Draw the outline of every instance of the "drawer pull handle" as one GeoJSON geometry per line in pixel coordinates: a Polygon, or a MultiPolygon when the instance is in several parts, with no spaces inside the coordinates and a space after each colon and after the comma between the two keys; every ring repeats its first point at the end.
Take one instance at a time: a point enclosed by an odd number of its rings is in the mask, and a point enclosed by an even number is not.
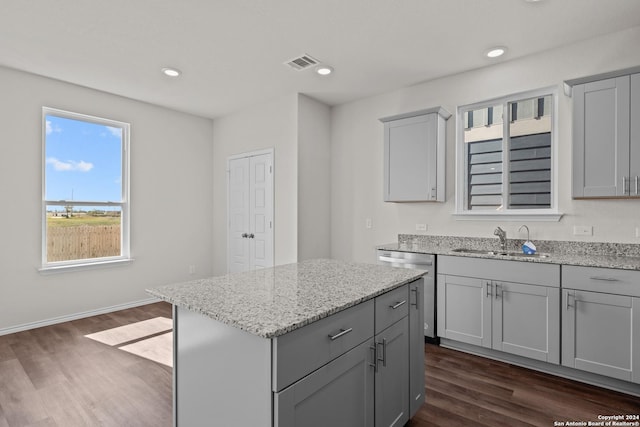
{"type": "Polygon", "coordinates": [[[369,365],[370,366],[374,368],[374,372],[378,372],[378,366],[377,347],[377,343],[374,342],[374,344],[368,348],[373,351],[373,363],[370,362],[369,365]]]}
{"type": "Polygon", "coordinates": [[[616,282],[620,280],[619,279],[610,277],[603,277],[593,276],[589,279],[595,280],[612,282],[616,282]]]}
{"type": "Polygon", "coordinates": [[[328,336],[332,341],[341,337],[353,331],[352,327],[347,329],[340,329],[340,332],[334,335],[329,334],[328,336]]]}
{"type": "Polygon", "coordinates": [[[410,289],[412,290],[410,291],[415,293],[416,300],[415,304],[413,303],[411,303],[411,305],[416,307],[416,310],[419,310],[419,288],[417,287],[410,289]]]}
{"type": "Polygon", "coordinates": [[[394,305],[390,305],[389,307],[395,310],[396,309],[400,307],[405,304],[406,304],[407,301],[405,300],[398,302],[394,305]]]}

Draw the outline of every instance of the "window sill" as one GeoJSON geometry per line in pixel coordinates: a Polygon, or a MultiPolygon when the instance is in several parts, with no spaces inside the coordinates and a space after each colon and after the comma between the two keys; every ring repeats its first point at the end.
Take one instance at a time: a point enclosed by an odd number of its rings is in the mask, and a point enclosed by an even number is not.
{"type": "Polygon", "coordinates": [[[90,270],[100,268],[114,267],[120,265],[127,265],[133,262],[134,258],[120,258],[116,259],[113,259],[91,262],[55,265],[44,266],[38,269],[39,273],[45,275],[67,272],[90,270]]]}
{"type": "Polygon", "coordinates": [[[454,213],[453,216],[455,220],[481,220],[494,221],[498,220],[507,221],[532,221],[559,222],[563,215],[562,213],[554,212],[541,213],[521,212],[523,213],[509,212],[500,213],[492,212],[485,213],[475,212],[466,212],[462,213],[454,213]]]}

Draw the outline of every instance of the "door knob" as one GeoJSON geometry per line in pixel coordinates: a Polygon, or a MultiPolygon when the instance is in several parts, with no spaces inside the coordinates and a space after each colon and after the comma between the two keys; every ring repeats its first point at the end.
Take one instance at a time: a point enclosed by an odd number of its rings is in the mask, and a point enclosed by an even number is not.
{"type": "Polygon", "coordinates": [[[254,238],[255,237],[253,233],[252,233],[247,236],[250,238],[254,238]]]}
{"type": "Polygon", "coordinates": [[[248,236],[248,234],[247,233],[243,233],[241,236],[243,237],[241,238],[247,238],[248,236]]]}

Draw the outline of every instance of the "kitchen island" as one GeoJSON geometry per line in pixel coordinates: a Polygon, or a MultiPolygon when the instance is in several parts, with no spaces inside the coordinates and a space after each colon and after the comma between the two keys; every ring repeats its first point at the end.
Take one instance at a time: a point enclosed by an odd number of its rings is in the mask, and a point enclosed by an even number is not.
{"type": "Polygon", "coordinates": [[[418,308],[424,271],[321,259],[149,289],[149,293],[172,304],[174,308],[174,424],[181,426],[285,426],[344,425],[354,426],[403,425],[410,416],[410,399],[424,399],[423,384],[418,396],[412,395],[410,379],[424,379],[423,372],[410,372],[410,366],[421,366],[409,352],[409,341],[422,339],[422,329],[418,308]]]}

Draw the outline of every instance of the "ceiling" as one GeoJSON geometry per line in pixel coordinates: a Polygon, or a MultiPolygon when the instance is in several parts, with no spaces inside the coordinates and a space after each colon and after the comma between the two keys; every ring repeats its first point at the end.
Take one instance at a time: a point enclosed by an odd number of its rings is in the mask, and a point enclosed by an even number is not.
{"type": "Polygon", "coordinates": [[[640,0],[544,0],[536,3],[523,0],[133,0],[0,0],[0,65],[53,78],[206,117],[213,118],[290,93],[302,92],[332,106],[443,76],[489,65],[495,62],[482,54],[493,45],[508,46],[507,54],[496,61],[505,61],[578,41],[640,25],[640,0]],[[285,61],[304,53],[334,67],[335,73],[322,78],[311,69],[296,71],[284,65],[285,61]],[[165,66],[176,67],[184,73],[172,80],[159,71],[165,66]]]}

